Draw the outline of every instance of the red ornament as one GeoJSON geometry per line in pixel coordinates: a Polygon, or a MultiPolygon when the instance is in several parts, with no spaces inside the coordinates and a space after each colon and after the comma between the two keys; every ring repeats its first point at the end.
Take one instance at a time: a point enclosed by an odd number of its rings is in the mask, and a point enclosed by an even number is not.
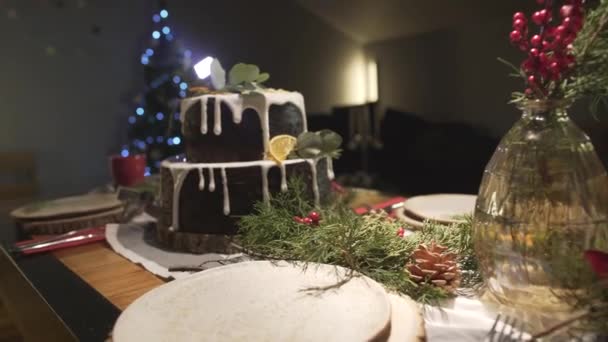
{"type": "Polygon", "coordinates": [[[522,34],[520,31],[516,30],[515,30],[510,33],[510,39],[512,43],[516,43],[520,42],[522,38],[522,34]]]}
{"type": "Polygon", "coordinates": [[[590,265],[595,274],[601,279],[608,279],[608,253],[603,252],[594,250],[588,250],[584,252],[585,258],[590,265]]]}
{"type": "Polygon", "coordinates": [[[294,216],[293,219],[294,222],[300,223],[304,223],[303,220],[303,218],[298,216],[294,216]]]}
{"type": "Polygon", "coordinates": [[[313,211],[308,214],[308,218],[310,218],[314,223],[318,223],[320,220],[320,214],[318,212],[314,211],[313,211]]]}
{"type": "Polygon", "coordinates": [[[533,94],[533,90],[531,88],[527,88],[525,89],[525,93],[527,96],[531,96],[533,94]]]}
{"type": "Polygon", "coordinates": [[[528,78],[528,84],[533,85],[537,84],[536,83],[536,77],[534,75],[530,75],[528,78]]]}
{"type": "Polygon", "coordinates": [[[400,227],[397,231],[397,236],[402,237],[403,237],[405,233],[405,229],[402,227],[400,227]]]}
{"type": "Polygon", "coordinates": [[[518,20],[514,20],[513,25],[514,30],[525,31],[526,27],[526,21],[521,19],[516,19],[518,20]]]}
{"type": "Polygon", "coordinates": [[[306,217],[302,219],[302,223],[307,225],[311,225],[313,224],[313,220],[311,218],[307,217],[306,217]]]}

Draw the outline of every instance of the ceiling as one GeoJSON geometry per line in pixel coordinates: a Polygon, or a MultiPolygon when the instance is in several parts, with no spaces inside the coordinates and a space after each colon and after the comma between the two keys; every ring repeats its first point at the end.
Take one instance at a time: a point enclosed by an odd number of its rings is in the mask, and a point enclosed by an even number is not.
{"type": "Polygon", "coordinates": [[[431,31],[469,21],[477,20],[481,17],[486,18],[508,13],[510,8],[519,5],[511,0],[366,0],[296,0],[300,5],[339,30],[347,34],[358,42],[365,43],[389,39],[431,31]]]}

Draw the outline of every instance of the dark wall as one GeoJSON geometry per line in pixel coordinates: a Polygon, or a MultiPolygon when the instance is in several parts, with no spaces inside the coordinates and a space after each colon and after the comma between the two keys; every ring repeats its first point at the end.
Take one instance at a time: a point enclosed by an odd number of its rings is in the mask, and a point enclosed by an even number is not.
{"type": "MultiPolygon", "coordinates": [[[[107,154],[117,151],[126,139],[127,116],[131,114],[129,104],[136,91],[142,88],[143,75],[139,57],[150,38],[154,1],[76,0],[52,1],[21,0],[0,3],[0,39],[2,46],[0,56],[0,150],[31,150],[37,154],[43,196],[54,196],[82,192],[109,181],[107,154]],[[99,34],[93,34],[96,26],[100,28],[99,34]]],[[[362,56],[361,47],[344,35],[291,2],[278,0],[245,0],[197,1],[169,0],[169,25],[180,42],[193,51],[193,60],[209,55],[220,57],[226,67],[240,61],[257,64],[272,75],[268,85],[303,92],[309,112],[327,112],[332,105],[350,100],[349,83],[351,72],[348,65],[362,56]]]]}

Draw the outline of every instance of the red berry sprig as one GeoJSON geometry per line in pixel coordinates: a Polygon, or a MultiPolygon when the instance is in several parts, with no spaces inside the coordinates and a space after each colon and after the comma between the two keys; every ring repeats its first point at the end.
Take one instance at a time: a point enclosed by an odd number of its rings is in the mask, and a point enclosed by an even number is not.
{"type": "Polygon", "coordinates": [[[399,227],[401,228],[398,228],[397,232],[397,236],[402,237],[404,237],[405,233],[405,229],[403,227],[399,227]]]}
{"type": "Polygon", "coordinates": [[[319,213],[315,211],[311,211],[308,215],[307,217],[293,216],[293,220],[298,223],[307,225],[312,226],[318,226],[321,219],[321,217],[319,213]]]}
{"type": "Polygon", "coordinates": [[[525,14],[521,12],[515,13],[513,17],[513,30],[509,35],[511,43],[523,51],[527,51],[528,56],[521,64],[521,70],[525,73],[527,86],[525,93],[529,98],[535,94],[544,97],[548,95],[548,86],[551,81],[558,82],[567,77],[574,66],[576,61],[572,52],[572,45],[584,22],[584,15],[583,0],[564,0],[558,11],[559,15],[554,16],[554,0],[535,0],[543,8],[533,13],[530,20],[539,27],[538,33],[533,35],[528,39],[529,26],[525,14]]]}

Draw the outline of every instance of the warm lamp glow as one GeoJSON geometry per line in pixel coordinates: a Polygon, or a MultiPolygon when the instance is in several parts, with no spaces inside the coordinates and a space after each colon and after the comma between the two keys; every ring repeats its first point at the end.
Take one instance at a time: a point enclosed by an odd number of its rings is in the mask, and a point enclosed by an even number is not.
{"type": "Polygon", "coordinates": [[[367,63],[366,78],[367,102],[373,103],[378,101],[378,75],[377,64],[375,60],[369,59],[367,63]]]}
{"type": "Polygon", "coordinates": [[[211,72],[210,71],[210,67],[213,60],[213,58],[211,57],[207,57],[195,64],[194,69],[197,75],[200,79],[203,79],[209,76],[211,72]]]}

